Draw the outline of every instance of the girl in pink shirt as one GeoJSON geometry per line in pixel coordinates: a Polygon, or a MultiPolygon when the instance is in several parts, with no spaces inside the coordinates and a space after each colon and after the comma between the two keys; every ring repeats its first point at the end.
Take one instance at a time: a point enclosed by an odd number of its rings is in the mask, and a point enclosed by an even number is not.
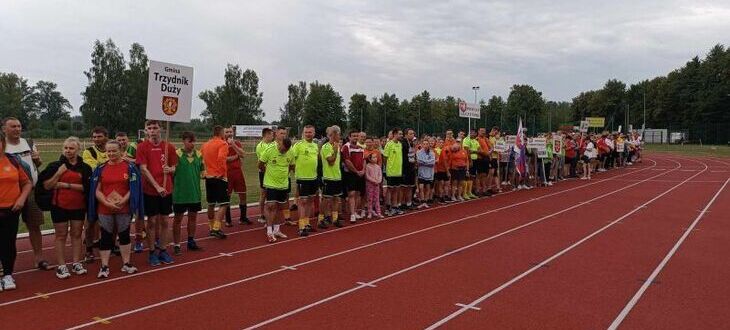
{"type": "Polygon", "coordinates": [[[379,218],[384,218],[381,213],[379,200],[380,192],[380,185],[382,181],[382,171],[381,166],[378,165],[377,160],[377,154],[370,154],[366,161],[367,163],[365,167],[366,187],[368,206],[368,213],[367,218],[369,219],[375,216],[379,218]]]}

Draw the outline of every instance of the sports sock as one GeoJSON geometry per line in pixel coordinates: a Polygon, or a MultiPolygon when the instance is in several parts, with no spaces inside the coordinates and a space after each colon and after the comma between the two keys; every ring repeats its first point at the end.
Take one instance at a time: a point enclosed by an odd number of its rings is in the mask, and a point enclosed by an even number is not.
{"type": "Polygon", "coordinates": [[[303,230],[309,222],[309,219],[307,218],[301,218],[298,220],[298,224],[299,230],[303,230]]]}
{"type": "Polygon", "coordinates": [[[267,228],[267,234],[269,235],[273,234],[273,226],[269,226],[265,227],[267,228]]]}
{"type": "Polygon", "coordinates": [[[243,220],[247,219],[247,205],[245,204],[239,204],[240,215],[240,219],[243,220]]]}
{"type": "Polygon", "coordinates": [[[279,232],[280,232],[280,225],[278,224],[274,224],[273,227],[273,231],[274,233],[279,232]]]}
{"type": "Polygon", "coordinates": [[[289,209],[284,209],[283,212],[285,218],[288,222],[291,218],[291,213],[289,209]]]}
{"type": "Polygon", "coordinates": [[[338,213],[337,211],[333,211],[332,214],[332,220],[333,222],[338,221],[338,213]]]}

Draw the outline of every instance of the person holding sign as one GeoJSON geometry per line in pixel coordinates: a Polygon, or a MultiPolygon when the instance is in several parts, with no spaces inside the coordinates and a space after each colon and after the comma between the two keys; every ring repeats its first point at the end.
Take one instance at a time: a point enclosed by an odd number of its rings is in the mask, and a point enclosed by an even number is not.
{"type": "Polygon", "coordinates": [[[173,175],[178,161],[177,153],[174,147],[166,141],[161,141],[160,130],[160,123],[156,120],[147,120],[145,124],[145,130],[148,138],[137,147],[137,159],[143,179],[143,186],[145,214],[148,218],[146,232],[150,249],[149,260],[150,265],[157,266],[161,263],[169,264],[175,262],[166,250],[166,248],[170,241],[170,232],[167,220],[172,211],[172,195],[174,179],[173,175]],[[156,230],[159,225],[159,246],[156,246],[156,230]]]}

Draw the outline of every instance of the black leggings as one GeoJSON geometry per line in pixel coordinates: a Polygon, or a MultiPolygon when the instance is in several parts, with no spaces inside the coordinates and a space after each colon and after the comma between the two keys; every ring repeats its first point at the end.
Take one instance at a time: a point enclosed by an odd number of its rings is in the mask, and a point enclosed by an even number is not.
{"type": "Polygon", "coordinates": [[[11,275],[13,272],[17,253],[16,244],[16,239],[18,231],[19,221],[19,212],[13,212],[9,209],[0,209],[0,262],[2,266],[4,275],[11,275]]]}

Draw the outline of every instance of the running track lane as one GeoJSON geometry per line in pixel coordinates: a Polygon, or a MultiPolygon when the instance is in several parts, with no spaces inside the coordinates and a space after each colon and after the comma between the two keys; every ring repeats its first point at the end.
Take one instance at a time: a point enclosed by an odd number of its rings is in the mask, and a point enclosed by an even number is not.
{"type": "MultiPolygon", "coordinates": [[[[223,261],[220,263],[206,263],[207,267],[187,267],[181,270],[173,269],[165,273],[169,275],[167,278],[174,278],[178,280],[172,283],[172,281],[161,283],[153,283],[158,297],[173,293],[179,293],[180,288],[185,289],[188,285],[192,290],[208,287],[210,282],[200,280],[201,278],[220,279],[225,283],[232,280],[224,270],[230,270],[230,260],[227,264],[223,261]],[[201,274],[201,272],[207,273],[212,272],[212,275],[201,274]],[[173,288],[168,288],[167,284],[173,284],[173,288]],[[220,274],[218,277],[214,274],[220,274]]],[[[282,244],[270,245],[246,254],[247,257],[246,262],[251,262],[255,266],[260,264],[264,261],[269,262],[273,261],[275,265],[288,264],[294,264],[296,261],[287,260],[292,258],[281,253],[283,251],[299,251],[299,259],[312,260],[301,257],[307,257],[312,251],[299,246],[303,242],[309,242],[309,240],[289,240],[285,247],[281,248],[282,244]],[[271,251],[275,253],[264,253],[271,251]]],[[[372,226],[372,231],[376,232],[383,231],[391,234],[405,228],[413,227],[418,228],[428,223],[440,222],[438,218],[445,215],[454,215],[454,207],[450,207],[446,210],[443,209],[430,211],[428,219],[418,219],[420,222],[408,221],[400,221],[409,219],[409,217],[399,218],[395,218],[391,221],[378,222],[376,226],[372,226]]],[[[327,236],[332,238],[322,241],[323,244],[317,245],[317,250],[333,250],[337,247],[351,245],[359,246],[367,242],[373,241],[370,237],[373,233],[355,229],[364,228],[360,227],[351,226],[352,231],[346,231],[355,235],[362,235],[354,237],[356,243],[352,244],[353,236],[345,237],[343,234],[327,236]],[[361,237],[364,242],[357,242],[361,237]]],[[[138,281],[139,276],[128,276],[125,281],[105,282],[103,288],[109,292],[116,292],[128,290],[129,287],[140,288],[139,292],[145,292],[144,288],[150,284],[149,279],[138,281]],[[117,288],[120,282],[124,282],[122,286],[117,288]]],[[[56,298],[62,300],[71,307],[78,306],[77,303],[84,305],[84,302],[89,303],[88,294],[95,295],[98,291],[82,289],[74,290],[70,296],[65,294],[61,297],[56,298]],[[72,304],[69,299],[76,299],[72,304]]],[[[474,209],[486,203],[497,203],[512,204],[516,202],[511,199],[507,200],[503,197],[496,198],[464,204],[457,210],[466,214],[474,213],[474,209]]],[[[124,300],[130,297],[130,301],[121,301],[122,306],[134,306],[141,297],[135,297],[119,296],[120,300],[124,300]]],[[[532,190],[531,192],[524,192],[523,196],[529,200],[532,196],[545,195],[532,190]]],[[[249,269],[254,273],[258,270],[253,267],[240,267],[249,269]]],[[[73,307],[73,314],[85,308],[79,308],[73,307]]],[[[91,309],[108,307],[109,306],[90,306],[91,309]]],[[[585,187],[585,183],[581,183],[576,189],[581,189],[585,187]]],[[[34,302],[44,301],[44,299],[33,299],[34,302]]],[[[59,311],[59,315],[68,315],[63,311],[59,311]]],[[[28,308],[27,304],[23,302],[23,308],[28,308]]],[[[409,216],[412,221],[415,213],[409,216]]],[[[270,267],[267,262],[265,269],[270,267]]],[[[544,193],[548,190],[542,190],[544,193]]]]}
{"type": "Polygon", "coordinates": [[[674,248],[665,257],[652,274],[657,275],[652,281],[660,284],[640,288],[645,290],[642,297],[640,290],[629,303],[619,315],[614,321],[613,325],[628,329],[664,328],[707,329],[721,329],[730,324],[730,316],[727,303],[730,295],[730,286],[727,281],[730,277],[730,263],[728,259],[730,252],[730,191],[727,179],[722,187],[718,192],[714,201],[707,205],[707,210],[696,217],[695,227],[688,227],[682,239],[678,240],[674,248]]]}
{"type": "MultiPolygon", "coordinates": [[[[480,323],[498,327],[508,324],[513,327],[524,328],[603,328],[610,324],[617,313],[650,273],[652,268],[675,241],[682,228],[687,226],[719,188],[717,184],[693,184],[691,180],[708,173],[704,170],[694,172],[687,182],[678,183],[635,211],[600,229],[600,234],[577,242],[556,255],[560,257],[549,259],[549,267],[541,269],[514,282],[492,295],[483,295],[468,304],[482,309],[478,312],[458,310],[465,313],[453,319],[444,318],[446,328],[470,327],[480,323]],[[510,314],[504,311],[519,311],[510,314]]],[[[683,177],[693,173],[688,171],[683,177]]]]}
{"type": "MultiPolygon", "coordinates": [[[[409,248],[415,249],[417,253],[421,253],[435,243],[429,244],[429,239],[436,243],[437,253],[442,253],[443,234],[409,242],[399,240],[384,248],[385,252],[365,250],[365,255],[376,255],[384,258],[380,263],[370,260],[366,263],[352,262],[359,259],[360,253],[351,255],[346,258],[339,258],[331,260],[337,265],[323,264],[322,268],[311,270],[321,265],[293,265],[298,269],[294,271],[278,272],[286,275],[285,279],[273,277],[267,279],[266,285],[253,287],[240,285],[227,287],[224,296],[219,290],[215,297],[221,313],[228,315],[235,315],[222,320],[229,322],[231,317],[240,317],[240,311],[231,311],[225,310],[226,306],[236,309],[240,308],[236,302],[241,299],[237,298],[243,296],[269,297],[286,295],[289,299],[304,299],[324,287],[334,289],[344,285],[349,287],[352,283],[347,277],[354,276],[358,278],[372,269],[370,265],[375,264],[386,266],[393,262],[388,256],[388,251],[405,251],[409,248]],[[321,278],[321,281],[300,281],[299,278],[321,278]],[[306,283],[307,287],[300,287],[291,284],[300,282],[306,283]],[[255,292],[238,292],[239,288],[246,290],[259,290],[255,292]],[[346,271],[335,272],[331,269],[346,269],[346,271]],[[313,290],[307,288],[314,285],[313,290]]],[[[263,312],[255,309],[259,306],[274,309],[265,312],[270,313],[279,312],[284,304],[290,304],[290,302],[271,304],[264,298],[258,298],[256,306],[247,306],[246,311],[248,315],[256,316],[263,312]]],[[[165,314],[171,307],[175,311],[185,310],[180,304],[176,303],[169,306],[150,306],[156,309],[151,314],[153,318],[160,313],[165,314]]],[[[483,225],[478,223],[472,225],[474,230],[467,228],[454,228],[455,226],[444,227],[438,231],[445,230],[476,233],[483,225]]],[[[148,313],[143,313],[134,317],[123,320],[123,324],[128,325],[138,321],[144,323],[144,316],[148,313]]],[[[193,301],[189,303],[185,300],[182,305],[194,308],[202,303],[193,301]]],[[[212,295],[201,295],[201,299],[210,299],[212,295]]],[[[207,325],[215,324],[216,320],[208,320],[207,325]]],[[[602,191],[598,191],[599,196],[602,191]]]]}
{"type": "MultiPolygon", "coordinates": [[[[613,218],[615,214],[603,212],[598,201],[608,192],[631,194],[634,185],[613,189],[602,187],[607,190],[577,196],[576,201],[554,200],[558,211],[546,214],[516,230],[508,230],[497,233],[487,232],[475,240],[460,240],[457,235],[441,235],[468,248],[448,249],[455,252],[440,259],[422,261],[423,267],[415,267],[392,273],[382,272],[376,276],[361,280],[364,284],[357,285],[350,284],[346,289],[294,310],[287,311],[265,321],[254,325],[285,329],[295,327],[299,324],[319,324],[329,328],[371,328],[375,327],[400,328],[426,327],[430,321],[453,309],[454,302],[473,292],[475,283],[483,280],[483,272],[496,281],[508,279],[553,249],[559,248],[566,241],[572,239],[570,230],[577,214],[590,214],[591,219],[602,224],[604,219],[613,218]],[[327,317],[332,311],[341,307],[354,311],[338,318],[327,317]],[[378,287],[370,287],[365,284],[373,284],[378,287]],[[579,201],[590,202],[580,205],[579,201]],[[482,272],[474,272],[475,267],[482,272]]],[[[633,208],[633,204],[627,204],[627,208],[633,208]]],[[[663,187],[657,187],[657,194],[663,187]]],[[[577,223],[586,227],[584,222],[577,223]]],[[[613,213],[623,212],[619,209],[613,213]]]]}

